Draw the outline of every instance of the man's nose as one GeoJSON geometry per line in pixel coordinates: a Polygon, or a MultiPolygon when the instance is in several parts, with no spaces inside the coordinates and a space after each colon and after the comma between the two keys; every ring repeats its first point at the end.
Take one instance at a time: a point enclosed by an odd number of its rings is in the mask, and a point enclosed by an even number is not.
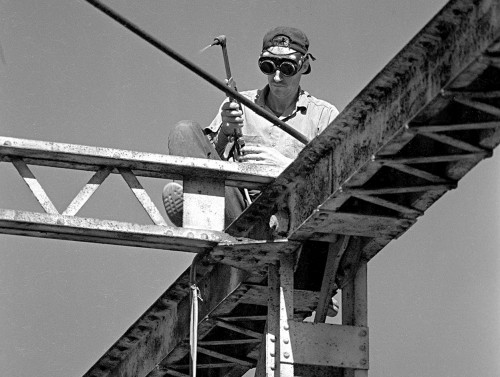
{"type": "Polygon", "coordinates": [[[279,69],[277,69],[273,78],[273,79],[275,82],[279,82],[283,81],[282,75],[279,69]]]}

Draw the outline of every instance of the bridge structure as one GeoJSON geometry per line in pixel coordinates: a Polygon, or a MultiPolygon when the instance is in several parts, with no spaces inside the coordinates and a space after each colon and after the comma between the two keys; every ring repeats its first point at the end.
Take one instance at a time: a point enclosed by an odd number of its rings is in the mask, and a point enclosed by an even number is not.
{"type": "MultiPolygon", "coordinates": [[[[367,310],[367,263],[390,242],[408,230],[436,200],[457,186],[458,181],[480,161],[490,156],[500,141],[500,2],[496,0],[451,0],[389,63],[344,110],[327,129],[304,148],[296,160],[283,171],[265,166],[188,158],[97,147],[0,137],[0,160],[15,167],[41,205],[43,213],[0,208],[0,231],[6,234],[154,248],[200,254],[195,279],[203,301],[199,302],[197,375],[202,376],[241,376],[254,367],[258,376],[366,376],[369,368],[369,334],[367,310]],[[121,175],[151,219],[152,224],[133,224],[114,220],[78,217],[81,208],[110,174],[121,175]],[[35,165],[96,172],[65,210],[58,211],[29,167],[35,165]],[[184,180],[184,226],[178,229],[163,217],[138,179],[142,177],[184,180]],[[261,189],[261,195],[230,226],[224,229],[224,186],[261,189]],[[341,297],[342,325],[325,324],[331,297],[337,293],[341,297]],[[279,223],[271,232],[269,226],[272,215],[279,223]],[[314,312],[314,321],[303,322],[314,312]]],[[[84,377],[189,376],[190,278],[187,269],[86,373],[84,377]]]]}

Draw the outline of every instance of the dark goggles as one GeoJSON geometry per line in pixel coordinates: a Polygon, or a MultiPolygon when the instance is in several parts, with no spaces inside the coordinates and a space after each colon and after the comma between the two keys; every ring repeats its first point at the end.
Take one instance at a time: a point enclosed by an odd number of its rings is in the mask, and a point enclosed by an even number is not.
{"type": "Polygon", "coordinates": [[[297,62],[293,60],[289,59],[270,57],[260,57],[258,63],[259,67],[262,72],[267,75],[272,75],[278,70],[285,76],[292,76],[296,74],[300,69],[302,67],[303,61],[302,59],[297,62]]]}

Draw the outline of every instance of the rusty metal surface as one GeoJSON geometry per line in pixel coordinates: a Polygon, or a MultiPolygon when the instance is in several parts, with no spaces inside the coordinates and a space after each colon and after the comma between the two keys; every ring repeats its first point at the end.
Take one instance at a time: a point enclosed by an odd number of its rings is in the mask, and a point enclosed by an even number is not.
{"type": "Polygon", "coordinates": [[[223,241],[213,248],[210,254],[212,261],[219,262],[255,273],[262,273],[265,275],[268,264],[274,264],[279,258],[280,254],[292,254],[301,246],[300,242],[295,242],[284,239],[281,239],[268,241],[257,240],[232,242],[223,241]]]}
{"type": "Polygon", "coordinates": [[[292,323],[291,339],[291,345],[296,363],[325,366],[331,366],[345,368],[368,369],[368,328],[360,326],[337,325],[305,323],[292,323]]]}
{"type": "Polygon", "coordinates": [[[0,232],[7,234],[20,234],[26,236],[61,239],[88,242],[95,242],[118,245],[154,248],[166,250],[176,250],[197,253],[210,250],[221,241],[232,242],[245,242],[244,238],[240,241],[222,232],[153,225],[143,225],[107,220],[37,213],[33,212],[9,210],[0,209],[0,232]]]}
{"type": "Polygon", "coordinates": [[[13,158],[21,158],[29,165],[37,165],[73,169],[95,171],[104,166],[113,168],[113,173],[119,174],[117,168],[126,168],[132,170],[136,176],[170,179],[180,179],[184,176],[204,177],[227,182],[225,185],[258,189],[274,180],[282,170],[268,165],[252,164],[240,164],[233,162],[174,156],[117,149],[23,139],[0,136],[0,160],[8,161],[13,158]]]}
{"type": "MultiPolygon", "coordinates": [[[[363,240],[363,259],[369,260],[389,242],[405,233],[431,205],[449,190],[454,189],[461,178],[482,159],[489,157],[500,141],[500,125],[499,68],[500,6],[498,2],[451,1],[369,84],[346,108],[325,131],[304,148],[298,159],[282,173],[227,231],[234,235],[251,237],[256,215],[269,214],[274,206],[288,207],[292,219],[288,239],[297,240],[336,241],[332,234],[351,235],[363,240]]],[[[345,256],[356,250],[350,247],[345,256]]]]}

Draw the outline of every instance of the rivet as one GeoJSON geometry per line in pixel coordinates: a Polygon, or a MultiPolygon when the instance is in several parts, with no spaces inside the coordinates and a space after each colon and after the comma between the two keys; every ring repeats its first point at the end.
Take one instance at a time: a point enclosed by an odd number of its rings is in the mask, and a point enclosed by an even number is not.
{"type": "Polygon", "coordinates": [[[166,233],[167,236],[173,236],[173,234],[174,234],[172,230],[168,230],[166,233]]]}
{"type": "Polygon", "coordinates": [[[271,352],[270,355],[271,357],[275,357],[275,353],[273,352],[271,352]]]}
{"type": "Polygon", "coordinates": [[[360,337],[366,337],[367,335],[367,331],[365,330],[361,330],[359,334],[360,337]]]}
{"type": "Polygon", "coordinates": [[[361,359],[360,362],[361,365],[366,365],[367,364],[367,360],[365,359],[361,359]]]}
{"type": "Polygon", "coordinates": [[[11,144],[11,142],[9,141],[5,141],[4,144],[6,146],[10,146],[11,144]]]}
{"type": "Polygon", "coordinates": [[[273,370],[275,370],[275,366],[271,366],[271,370],[275,371],[273,370]]]}
{"type": "Polygon", "coordinates": [[[188,232],[187,237],[188,238],[194,238],[194,234],[192,232],[188,232]]]}
{"type": "Polygon", "coordinates": [[[201,238],[207,240],[208,239],[208,235],[206,233],[202,233],[201,236],[201,238]]]}
{"type": "Polygon", "coordinates": [[[289,358],[290,356],[289,352],[284,352],[284,356],[285,358],[289,358]]]}
{"type": "Polygon", "coordinates": [[[275,337],[271,337],[270,340],[272,342],[276,342],[276,338],[275,337]]]}
{"type": "Polygon", "coordinates": [[[362,345],[358,348],[362,351],[365,351],[366,349],[366,345],[362,345]]]}
{"type": "Polygon", "coordinates": [[[282,341],[286,344],[290,343],[289,342],[289,339],[287,338],[286,338],[282,341]]]}
{"type": "Polygon", "coordinates": [[[289,330],[289,325],[285,324],[287,325],[284,325],[284,329],[287,330],[289,330]]]}

